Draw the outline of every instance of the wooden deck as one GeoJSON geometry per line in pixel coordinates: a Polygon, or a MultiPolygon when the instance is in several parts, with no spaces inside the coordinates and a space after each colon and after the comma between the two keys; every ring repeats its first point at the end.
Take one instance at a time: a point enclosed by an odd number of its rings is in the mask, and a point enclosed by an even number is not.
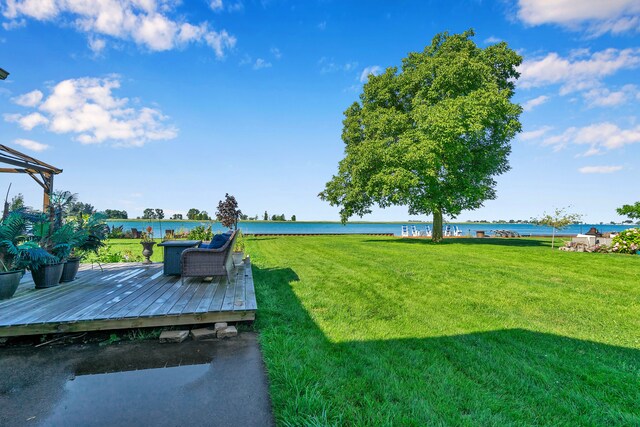
{"type": "Polygon", "coordinates": [[[227,284],[226,277],[216,277],[210,283],[196,278],[185,279],[182,285],[180,277],[163,275],[163,264],[118,263],[114,264],[103,264],[103,271],[96,265],[82,265],[75,281],[44,289],[36,289],[29,275],[25,276],[13,298],[0,301],[0,337],[51,333],[199,324],[203,323],[249,321],[254,320],[257,307],[251,268],[242,266],[236,268],[232,275],[231,283],[227,284]]]}

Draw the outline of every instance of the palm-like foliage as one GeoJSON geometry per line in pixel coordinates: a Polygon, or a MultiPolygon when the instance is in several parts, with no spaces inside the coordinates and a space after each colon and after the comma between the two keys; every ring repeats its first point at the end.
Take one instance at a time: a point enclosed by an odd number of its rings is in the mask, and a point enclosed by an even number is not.
{"type": "Polygon", "coordinates": [[[72,222],[64,224],[57,228],[53,224],[45,220],[35,223],[32,230],[34,240],[38,242],[39,246],[54,256],[59,261],[66,259],[70,254],[72,249],[84,243],[86,239],[86,232],[82,230],[77,230],[72,222]]]}
{"type": "Polygon", "coordinates": [[[95,252],[99,249],[104,246],[103,242],[106,238],[109,229],[105,222],[106,218],[106,215],[100,213],[96,213],[79,223],[78,232],[84,232],[85,237],[77,246],[78,250],[89,252],[95,252]]]}
{"type": "Polygon", "coordinates": [[[50,201],[50,208],[53,212],[53,216],[54,228],[58,228],[62,227],[64,218],[65,216],[71,214],[70,210],[77,200],[77,195],[68,191],[56,191],[52,193],[50,201]]]}
{"type": "Polygon", "coordinates": [[[69,209],[77,199],[76,195],[66,191],[58,191],[51,196],[51,207],[53,215],[53,221],[44,213],[22,208],[10,213],[8,217],[0,222],[0,270],[7,271],[26,268],[35,269],[47,264],[52,264],[67,259],[72,254],[81,256],[83,252],[96,251],[104,245],[108,228],[105,223],[106,216],[102,214],[84,215],[71,213],[69,209]]]}
{"type": "Polygon", "coordinates": [[[0,221],[0,270],[5,271],[19,270],[28,267],[35,267],[55,261],[54,257],[36,243],[30,240],[29,231],[30,230],[32,214],[28,214],[21,210],[10,213],[4,220],[0,221]]]}

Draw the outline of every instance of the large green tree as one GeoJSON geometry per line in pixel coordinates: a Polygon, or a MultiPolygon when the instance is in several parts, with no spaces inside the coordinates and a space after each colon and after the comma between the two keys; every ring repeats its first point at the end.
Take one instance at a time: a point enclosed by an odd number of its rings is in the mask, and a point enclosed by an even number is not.
{"type": "Polygon", "coordinates": [[[624,205],[621,207],[616,209],[616,212],[620,215],[626,216],[631,219],[633,219],[640,220],[640,202],[636,202],[635,204],[631,205],[624,205]]]}
{"type": "Polygon", "coordinates": [[[407,206],[410,214],[434,214],[433,240],[442,239],[442,219],[445,214],[454,217],[463,211],[480,207],[484,201],[496,197],[494,177],[509,170],[508,157],[511,150],[510,141],[521,129],[519,118],[521,107],[511,102],[522,58],[503,42],[481,49],[472,41],[473,31],[469,29],[461,35],[438,34],[422,52],[410,53],[403,61],[401,69],[390,67],[378,76],[370,75],[358,102],[353,103],[344,113],[342,138],[345,145],[345,158],[340,161],[337,175],[333,176],[319,196],[333,205],[341,207],[340,213],[343,223],[354,215],[366,215],[374,204],[384,208],[393,205],[407,206]]]}

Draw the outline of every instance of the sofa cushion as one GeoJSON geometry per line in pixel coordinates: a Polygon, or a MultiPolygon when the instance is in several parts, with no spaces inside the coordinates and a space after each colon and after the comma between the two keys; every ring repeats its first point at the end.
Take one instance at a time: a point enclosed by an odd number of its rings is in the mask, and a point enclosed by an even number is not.
{"type": "Polygon", "coordinates": [[[213,238],[210,243],[206,244],[207,243],[202,243],[199,248],[216,249],[221,248],[228,240],[230,236],[226,234],[216,234],[213,238]]]}

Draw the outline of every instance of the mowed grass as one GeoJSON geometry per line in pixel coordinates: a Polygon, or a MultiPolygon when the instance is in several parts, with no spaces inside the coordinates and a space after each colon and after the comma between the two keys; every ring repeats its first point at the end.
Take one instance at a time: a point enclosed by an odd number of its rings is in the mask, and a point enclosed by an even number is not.
{"type": "Polygon", "coordinates": [[[430,241],[366,236],[323,237],[249,237],[246,248],[252,259],[259,308],[256,323],[270,380],[270,390],[277,422],[283,425],[640,425],[640,256],[570,253],[550,249],[548,239],[451,239],[435,246],[430,241]]]}
{"type": "MultiPolygon", "coordinates": [[[[142,254],[142,246],[140,243],[140,239],[110,239],[106,241],[111,253],[129,253],[135,256],[139,256],[141,261],[143,259],[142,254]]],[[[162,239],[154,239],[157,243],[154,247],[153,254],[150,258],[151,261],[156,262],[163,262],[163,247],[158,247],[157,244],[161,243],[162,239]]]]}

